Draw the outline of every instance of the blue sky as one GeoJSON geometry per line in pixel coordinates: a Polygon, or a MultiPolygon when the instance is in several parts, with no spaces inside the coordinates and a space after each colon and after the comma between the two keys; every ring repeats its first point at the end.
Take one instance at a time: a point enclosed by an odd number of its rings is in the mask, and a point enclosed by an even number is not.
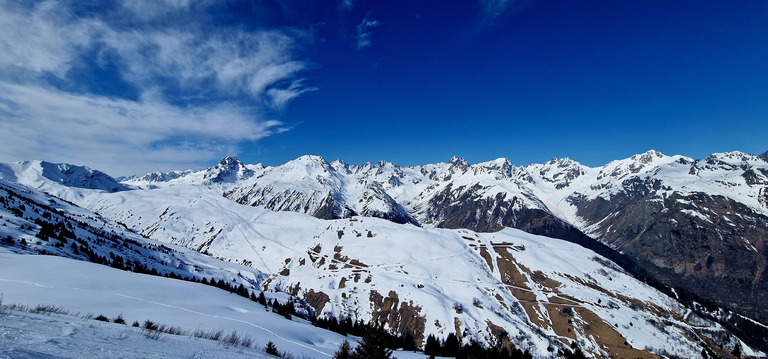
{"type": "Polygon", "coordinates": [[[406,165],[446,161],[455,155],[473,163],[507,156],[517,166],[564,156],[593,167],[651,149],[700,158],[710,153],[737,150],[758,155],[768,148],[768,1],[538,1],[484,0],[445,2],[425,1],[221,1],[207,0],[57,1],[0,2],[0,126],[0,161],[35,159],[83,164],[118,175],[209,166],[227,155],[235,155],[245,162],[278,165],[307,153],[354,163],[384,160],[406,165]]]}

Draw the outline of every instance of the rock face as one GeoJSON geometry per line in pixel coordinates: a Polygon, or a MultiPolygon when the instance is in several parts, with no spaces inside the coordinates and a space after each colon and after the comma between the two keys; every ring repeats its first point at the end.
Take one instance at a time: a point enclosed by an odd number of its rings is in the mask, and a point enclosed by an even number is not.
{"type": "Polygon", "coordinates": [[[609,201],[601,198],[577,202],[579,216],[593,222],[590,233],[631,258],[667,285],[682,288],[707,300],[765,322],[768,318],[765,308],[768,304],[768,278],[764,277],[768,256],[768,217],[733,199],[724,196],[697,192],[687,194],[664,190],[658,181],[628,181],[625,185],[625,190],[620,192],[609,201]]]}
{"type": "MultiPolygon", "coordinates": [[[[628,266],[640,268],[664,284],[681,288],[694,295],[768,323],[768,284],[764,276],[768,254],[765,244],[768,225],[768,152],[755,156],[739,152],[717,153],[700,160],[679,156],[667,156],[654,150],[592,169],[569,159],[553,159],[545,163],[516,168],[505,158],[472,165],[459,157],[445,163],[403,167],[385,162],[350,165],[338,160],[329,163],[317,156],[304,156],[278,167],[251,166],[249,171],[237,170],[236,179],[220,187],[224,196],[239,203],[279,211],[301,212],[325,219],[367,216],[428,227],[463,228],[490,233],[504,227],[514,227],[528,232],[567,240],[594,250],[628,266]]],[[[208,176],[192,173],[165,182],[169,185],[208,176]]],[[[216,167],[247,168],[236,160],[226,159],[216,167]]]]}
{"type": "Polygon", "coordinates": [[[768,151],[767,151],[763,153],[759,156],[759,157],[765,161],[768,162],[768,151]]]}

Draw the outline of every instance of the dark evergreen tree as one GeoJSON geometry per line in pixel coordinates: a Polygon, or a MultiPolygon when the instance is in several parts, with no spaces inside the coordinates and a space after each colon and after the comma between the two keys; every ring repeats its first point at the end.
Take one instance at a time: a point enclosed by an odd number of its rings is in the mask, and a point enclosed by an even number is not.
{"type": "Polygon", "coordinates": [[[427,338],[424,348],[424,352],[428,355],[433,356],[441,355],[442,349],[441,345],[438,339],[434,335],[430,334],[427,338]]]}
{"type": "Polygon", "coordinates": [[[382,329],[376,328],[369,328],[365,333],[361,342],[354,351],[353,358],[358,359],[387,359],[391,358],[392,350],[386,347],[387,337],[382,329]]]}
{"type": "Polygon", "coordinates": [[[275,356],[279,356],[280,355],[275,345],[272,341],[269,341],[266,346],[265,348],[265,352],[268,354],[275,356]]]}
{"type": "Polygon", "coordinates": [[[351,359],[352,357],[352,352],[351,347],[348,341],[344,340],[337,351],[334,354],[333,359],[351,359]]]}
{"type": "Polygon", "coordinates": [[[266,299],[263,290],[259,295],[257,299],[258,303],[261,304],[266,307],[267,305],[266,299]]]}
{"type": "Polygon", "coordinates": [[[447,337],[443,345],[442,356],[451,357],[455,357],[458,355],[460,347],[461,346],[457,336],[453,333],[450,333],[447,337]]]}
{"type": "Polygon", "coordinates": [[[732,353],[734,357],[739,358],[741,358],[742,353],[742,349],[740,343],[737,342],[734,347],[734,348],[731,353],[732,353]]]}
{"type": "Polygon", "coordinates": [[[414,336],[409,332],[404,335],[402,339],[402,346],[403,350],[410,351],[415,351],[419,348],[417,348],[414,336]]]}
{"type": "Polygon", "coordinates": [[[236,290],[236,294],[237,294],[240,296],[248,298],[248,292],[244,285],[241,283],[236,290]]]}
{"type": "Polygon", "coordinates": [[[13,245],[14,243],[14,241],[12,237],[10,236],[6,236],[3,241],[4,241],[5,244],[9,245],[13,245]]]}

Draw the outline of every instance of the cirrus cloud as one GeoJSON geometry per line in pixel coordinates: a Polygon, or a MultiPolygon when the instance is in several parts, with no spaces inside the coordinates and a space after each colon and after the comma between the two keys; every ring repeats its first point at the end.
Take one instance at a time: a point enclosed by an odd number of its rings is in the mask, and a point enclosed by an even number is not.
{"type": "Polygon", "coordinates": [[[244,141],[255,141],[287,129],[279,121],[254,119],[253,115],[236,104],[226,103],[182,108],[168,104],[152,94],[145,94],[135,101],[88,95],[76,95],[41,87],[0,82],[0,139],[5,157],[36,158],[44,153],[46,160],[85,164],[116,175],[123,175],[148,172],[156,170],[185,169],[204,161],[209,161],[236,150],[235,144],[244,141]]]}
{"type": "Polygon", "coordinates": [[[294,29],[250,29],[234,26],[213,26],[211,19],[197,13],[212,3],[181,0],[150,1],[129,1],[97,11],[86,11],[74,1],[43,1],[21,4],[0,0],[0,80],[0,160],[41,159],[84,164],[119,175],[136,174],[152,170],[197,167],[226,154],[236,153],[240,144],[254,141],[289,129],[269,114],[279,113],[295,98],[315,88],[305,86],[301,75],[311,66],[297,56],[304,33],[294,29]],[[135,96],[124,96],[99,92],[99,86],[88,86],[88,81],[108,85],[117,80],[135,96]],[[197,15],[189,21],[173,20],[175,14],[190,16],[192,5],[197,15]],[[155,21],[160,15],[172,20],[155,21]]]}

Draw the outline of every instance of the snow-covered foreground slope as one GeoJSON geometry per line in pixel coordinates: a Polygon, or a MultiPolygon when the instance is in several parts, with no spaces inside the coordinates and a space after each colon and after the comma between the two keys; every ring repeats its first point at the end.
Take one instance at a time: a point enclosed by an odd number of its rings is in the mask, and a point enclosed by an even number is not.
{"type": "Polygon", "coordinates": [[[276,358],[257,349],[237,347],[226,347],[215,341],[195,339],[184,336],[173,336],[167,335],[158,340],[150,338],[139,329],[128,328],[124,325],[100,322],[92,319],[88,320],[68,315],[29,314],[24,312],[10,311],[0,317],[0,337],[4,343],[0,350],[0,358],[5,359],[33,358],[38,359],[69,358],[134,358],[138,359],[149,358],[204,358],[208,359],[223,358],[243,359],[250,358],[276,358]]]}
{"type": "MultiPolygon", "coordinates": [[[[271,340],[280,351],[290,353],[296,357],[323,358],[331,356],[345,338],[335,333],[317,328],[302,320],[288,320],[249,300],[209,286],[165,278],[127,272],[95,264],[58,257],[14,254],[0,248],[0,289],[4,304],[47,305],[60,306],[71,315],[32,316],[26,313],[12,312],[0,315],[0,333],[3,344],[0,348],[0,357],[39,357],[100,358],[115,357],[138,358],[221,358],[272,357],[257,349],[238,347],[225,348],[221,343],[208,340],[164,334],[157,340],[148,338],[137,328],[129,328],[133,320],[142,323],[147,320],[180,328],[191,333],[198,329],[209,332],[221,330],[226,334],[236,331],[243,337],[248,336],[254,340],[254,348],[262,348],[271,340]],[[129,326],[91,320],[84,323],[79,317],[90,313],[114,318],[121,314],[129,326]]],[[[398,352],[397,356],[403,358],[417,357],[413,353],[398,352]]]]}

